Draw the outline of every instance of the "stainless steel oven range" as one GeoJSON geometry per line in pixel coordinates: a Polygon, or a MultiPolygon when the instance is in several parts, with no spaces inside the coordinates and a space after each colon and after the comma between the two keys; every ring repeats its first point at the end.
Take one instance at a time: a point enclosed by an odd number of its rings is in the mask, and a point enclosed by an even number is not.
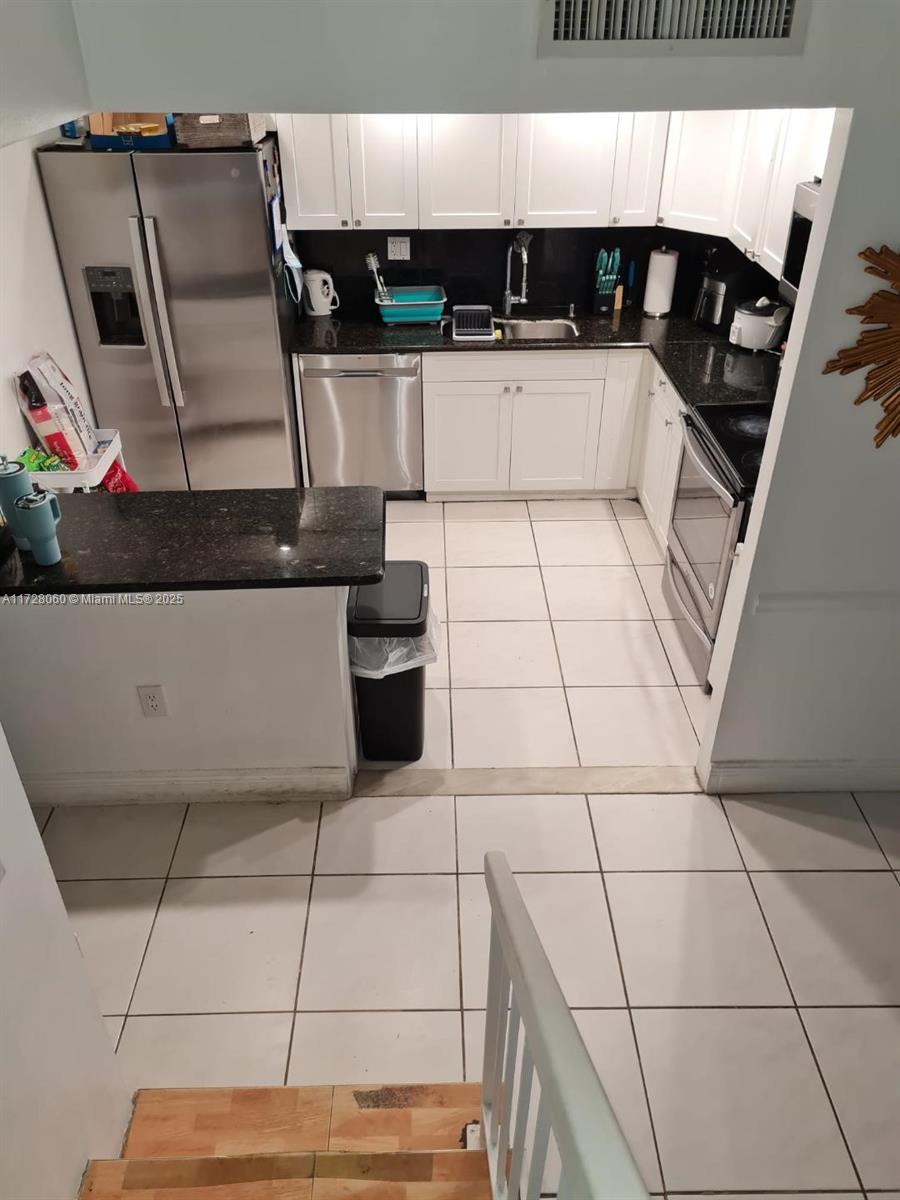
{"type": "Polygon", "coordinates": [[[669,528],[663,586],[670,606],[680,612],[678,631],[699,677],[709,691],[708,670],[736,548],[744,538],[771,411],[771,403],[751,402],[719,405],[702,405],[682,415],[683,439],[675,499],[669,528]]]}

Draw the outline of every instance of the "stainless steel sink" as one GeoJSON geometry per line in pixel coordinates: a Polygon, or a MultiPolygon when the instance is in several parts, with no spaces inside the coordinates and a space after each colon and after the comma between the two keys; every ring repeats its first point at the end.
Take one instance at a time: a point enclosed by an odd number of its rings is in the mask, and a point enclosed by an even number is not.
{"type": "Polygon", "coordinates": [[[567,319],[517,319],[495,318],[495,322],[502,329],[504,337],[509,340],[574,341],[579,337],[579,330],[574,321],[567,319]]]}

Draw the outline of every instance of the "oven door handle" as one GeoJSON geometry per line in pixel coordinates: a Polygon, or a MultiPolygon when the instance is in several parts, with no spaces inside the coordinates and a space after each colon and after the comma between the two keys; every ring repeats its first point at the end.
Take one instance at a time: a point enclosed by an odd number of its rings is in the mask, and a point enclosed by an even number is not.
{"type": "Polygon", "coordinates": [[[671,550],[667,548],[664,567],[670,586],[671,592],[685,619],[709,650],[712,650],[713,642],[708,633],[695,619],[681,598],[674,575],[674,556],[671,550]]]}
{"type": "Polygon", "coordinates": [[[701,459],[698,449],[699,444],[684,413],[680,415],[683,432],[683,441],[685,451],[704,479],[718,496],[732,509],[736,506],[737,500],[730,490],[712,473],[706,463],[701,459]]]}

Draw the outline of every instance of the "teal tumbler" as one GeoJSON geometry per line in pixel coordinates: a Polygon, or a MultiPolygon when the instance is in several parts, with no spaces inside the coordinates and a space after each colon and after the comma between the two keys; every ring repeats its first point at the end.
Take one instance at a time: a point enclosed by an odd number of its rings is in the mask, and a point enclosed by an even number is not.
{"type": "Polygon", "coordinates": [[[33,557],[39,565],[48,566],[58,563],[62,558],[56,534],[56,530],[60,519],[60,510],[58,500],[55,494],[49,491],[36,490],[28,495],[20,497],[16,502],[17,521],[28,539],[33,557]]]}
{"type": "Polygon", "coordinates": [[[26,551],[30,549],[27,537],[20,529],[21,522],[15,506],[19,498],[31,494],[33,487],[29,473],[22,463],[8,460],[5,456],[0,456],[0,511],[13,536],[17,549],[26,551]]]}

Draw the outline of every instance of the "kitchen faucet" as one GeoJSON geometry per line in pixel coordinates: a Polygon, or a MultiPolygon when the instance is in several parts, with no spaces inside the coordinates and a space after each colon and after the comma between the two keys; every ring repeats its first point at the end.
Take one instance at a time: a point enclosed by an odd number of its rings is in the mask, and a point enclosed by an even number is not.
{"type": "Polygon", "coordinates": [[[510,317],[513,304],[527,304],[527,281],[528,247],[534,235],[525,231],[518,231],[508,246],[506,269],[506,285],[503,298],[503,313],[505,317],[510,317]],[[522,263],[521,290],[520,295],[513,295],[511,289],[511,265],[513,249],[521,255],[522,263]]]}

